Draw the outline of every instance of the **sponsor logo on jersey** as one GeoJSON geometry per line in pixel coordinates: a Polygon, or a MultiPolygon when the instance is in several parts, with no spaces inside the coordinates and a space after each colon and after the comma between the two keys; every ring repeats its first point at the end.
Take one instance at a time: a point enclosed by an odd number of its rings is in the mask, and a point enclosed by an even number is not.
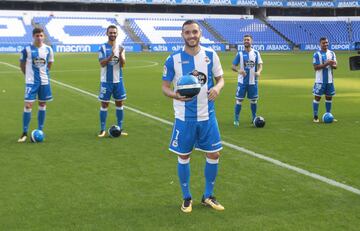
{"type": "Polygon", "coordinates": [[[42,67],[46,64],[46,60],[44,58],[38,57],[34,57],[36,58],[33,58],[32,62],[34,66],[38,67],[38,68],[42,67]]]}
{"type": "Polygon", "coordinates": [[[203,73],[196,70],[194,70],[189,74],[191,74],[196,77],[198,78],[199,82],[202,86],[207,83],[207,76],[203,73]]]}

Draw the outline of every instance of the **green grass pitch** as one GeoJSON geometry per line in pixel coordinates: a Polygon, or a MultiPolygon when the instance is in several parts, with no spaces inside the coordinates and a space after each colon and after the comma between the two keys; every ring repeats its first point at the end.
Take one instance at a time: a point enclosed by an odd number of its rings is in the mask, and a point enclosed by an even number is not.
{"type": "MultiPolygon", "coordinates": [[[[18,65],[18,55],[1,55],[0,56],[0,161],[0,230],[217,230],[302,230],[307,231],[360,230],[360,195],[339,188],[264,161],[227,147],[223,149],[214,193],[227,210],[219,212],[201,206],[200,201],[204,186],[203,170],[205,161],[203,153],[194,152],[191,161],[191,186],[194,202],[193,213],[184,215],[180,210],[181,192],[177,177],[175,155],[167,150],[172,127],[126,109],[124,125],[129,136],[116,139],[107,138],[101,139],[97,138],[99,127],[99,102],[93,97],[54,83],[52,85],[54,101],[48,104],[45,127],[46,141],[39,144],[16,144],[16,140],[21,133],[24,80],[19,70],[4,64],[18,65]]],[[[220,53],[224,71],[225,87],[216,103],[217,116],[223,140],[228,142],[359,189],[360,183],[360,72],[349,72],[348,59],[351,53],[337,53],[339,68],[335,72],[335,85],[337,93],[334,98],[333,113],[339,122],[331,124],[312,124],[312,89],[314,78],[311,53],[263,53],[264,69],[260,81],[258,114],[264,116],[267,123],[264,129],[255,129],[250,123],[250,107],[247,100],[244,104],[239,128],[232,126],[234,101],[237,78],[230,68],[234,53],[220,53]]],[[[128,53],[124,76],[128,97],[125,105],[166,120],[173,121],[172,101],[161,94],[162,64],[167,57],[165,53],[128,53]]],[[[99,66],[96,54],[56,54],[52,72],[53,79],[97,95],[99,88],[99,66]]],[[[107,125],[115,124],[115,109],[111,104],[107,125]]],[[[30,130],[37,126],[37,105],[33,109],[30,130]]],[[[320,114],[324,113],[325,106],[322,98],[320,106],[320,114]]]]}

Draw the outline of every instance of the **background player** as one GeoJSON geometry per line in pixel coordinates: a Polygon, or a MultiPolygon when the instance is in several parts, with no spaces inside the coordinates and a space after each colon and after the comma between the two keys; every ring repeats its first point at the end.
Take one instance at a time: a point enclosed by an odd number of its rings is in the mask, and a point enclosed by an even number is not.
{"type": "Polygon", "coordinates": [[[54,61],[54,56],[52,48],[44,43],[44,32],[42,28],[35,28],[32,33],[33,35],[33,44],[27,46],[21,51],[20,66],[22,72],[25,76],[25,83],[26,81],[23,120],[23,132],[21,136],[18,140],[18,142],[26,142],[29,125],[31,118],[31,114],[33,103],[36,99],[37,95],[39,104],[38,111],[38,129],[43,131],[46,112],[46,102],[52,100],[52,96],[50,84],[50,76],[49,72],[54,61]]]}
{"type": "MultiPolygon", "coordinates": [[[[117,44],[116,40],[118,33],[118,28],[114,25],[110,25],[107,29],[108,42],[102,45],[99,50],[99,60],[101,67],[101,79],[99,99],[101,101],[100,116],[100,132],[98,137],[103,137],[107,134],[105,133],[106,125],[107,113],[110,100],[112,95],[115,101],[117,122],[118,126],[122,129],[124,115],[123,106],[123,102],[126,98],[126,92],[124,86],[122,69],[125,63],[125,51],[123,47],[119,44],[117,44]]],[[[124,135],[127,133],[121,133],[124,135]]]]}
{"type": "MultiPolygon", "coordinates": [[[[334,52],[328,49],[329,43],[327,38],[323,37],[320,40],[320,50],[314,53],[313,58],[313,64],[315,72],[315,83],[313,89],[314,100],[313,101],[313,122],[318,123],[319,121],[318,113],[318,109],[321,97],[321,96],[325,94],[325,99],[326,112],[331,112],[332,102],[332,96],[335,95],[335,90],[333,80],[333,69],[337,68],[336,56],[334,52]]],[[[334,121],[338,121],[335,118],[334,121]]]]}
{"type": "Polygon", "coordinates": [[[223,72],[220,61],[215,51],[211,49],[200,46],[201,31],[198,23],[192,20],[187,20],[182,27],[182,34],[185,44],[183,49],[174,53],[167,58],[164,68],[162,88],[164,94],[173,99],[173,103],[175,114],[175,121],[169,149],[173,152],[178,155],[178,174],[184,200],[181,209],[184,212],[192,212],[192,197],[189,186],[190,176],[190,155],[194,147],[206,153],[205,178],[205,193],[203,194],[202,203],[208,205],[217,210],[224,210],[223,206],[217,202],[213,194],[215,179],[217,175],[219,158],[222,147],[218,125],[215,114],[214,105],[214,101],[219,94],[224,85],[223,72]],[[176,91],[176,83],[181,76],[190,73],[198,77],[202,85],[200,93],[191,99],[180,96],[176,91]],[[170,89],[173,82],[174,90],[170,89]]]}
{"type": "Polygon", "coordinates": [[[245,35],[243,38],[243,42],[245,49],[244,51],[239,51],[233,61],[232,70],[238,73],[238,84],[236,94],[236,99],[234,121],[234,126],[239,126],[239,115],[241,111],[242,106],[242,102],[247,94],[248,99],[250,100],[252,116],[252,123],[255,118],[257,109],[258,89],[258,79],[261,75],[263,62],[261,56],[259,52],[251,47],[253,39],[251,35],[245,35]],[[240,66],[238,70],[238,65],[240,66]]]}

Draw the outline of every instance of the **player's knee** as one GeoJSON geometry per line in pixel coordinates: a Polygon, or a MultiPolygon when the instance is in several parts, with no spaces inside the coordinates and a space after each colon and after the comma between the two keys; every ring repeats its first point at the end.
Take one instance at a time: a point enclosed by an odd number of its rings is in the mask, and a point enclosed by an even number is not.
{"type": "Polygon", "coordinates": [[[257,103],[257,99],[253,99],[251,100],[250,101],[251,104],[256,104],[257,103]]]}
{"type": "Polygon", "coordinates": [[[115,105],[118,107],[122,107],[123,105],[123,101],[115,101],[115,105]]]}
{"type": "Polygon", "coordinates": [[[236,104],[241,105],[243,100],[237,99],[236,102],[236,104]]]}
{"type": "Polygon", "coordinates": [[[332,100],[332,96],[327,96],[325,97],[327,101],[331,101],[332,100]]]}
{"type": "Polygon", "coordinates": [[[219,159],[220,156],[220,152],[216,152],[214,153],[208,153],[206,154],[207,158],[214,160],[215,160],[219,159]]]}
{"type": "Polygon", "coordinates": [[[103,109],[107,109],[109,105],[109,102],[101,102],[101,106],[103,109]]]}
{"type": "Polygon", "coordinates": [[[315,96],[315,101],[320,101],[321,99],[321,97],[319,96],[315,96]]]}
{"type": "Polygon", "coordinates": [[[190,160],[190,155],[178,155],[178,161],[182,163],[185,161],[185,162],[189,162],[190,160]]]}
{"type": "Polygon", "coordinates": [[[25,106],[24,104],[25,109],[29,110],[33,109],[32,108],[33,103],[31,102],[25,102],[25,106]]]}
{"type": "Polygon", "coordinates": [[[46,107],[46,102],[39,102],[39,107],[46,107]]]}

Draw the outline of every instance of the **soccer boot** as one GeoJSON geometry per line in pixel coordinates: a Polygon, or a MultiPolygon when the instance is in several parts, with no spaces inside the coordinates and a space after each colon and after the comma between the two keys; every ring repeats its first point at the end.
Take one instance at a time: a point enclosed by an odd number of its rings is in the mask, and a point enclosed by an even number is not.
{"type": "Polygon", "coordinates": [[[315,123],[319,123],[320,121],[318,117],[319,116],[314,116],[313,121],[315,123]]]}
{"type": "Polygon", "coordinates": [[[99,138],[101,138],[105,137],[106,133],[106,131],[105,130],[101,130],[98,135],[99,138]]]}
{"type": "Polygon", "coordinates": [[[188,198],[184,200],[181,207],[181,211],[185,213],[190,213],[192,210],[192,202],[191,198],[188,198]]]}
{"type": "Polygon", "coordinates": [[[27,137],[27,133],[25,132],[23,132],[20,138],[19,138],[17,142],[20,143],[22,143],[26,141],[27,137]]]}
{"type": "Polygon", "coordinates": [[[214,209],[218,211],[221,211],[225,209],[216,199],[215,197],[211,196],[208,198],[204,198],[204,197],[203,195],[202,201],[201,201],[203,205],[212,207],[214,209]]]}

